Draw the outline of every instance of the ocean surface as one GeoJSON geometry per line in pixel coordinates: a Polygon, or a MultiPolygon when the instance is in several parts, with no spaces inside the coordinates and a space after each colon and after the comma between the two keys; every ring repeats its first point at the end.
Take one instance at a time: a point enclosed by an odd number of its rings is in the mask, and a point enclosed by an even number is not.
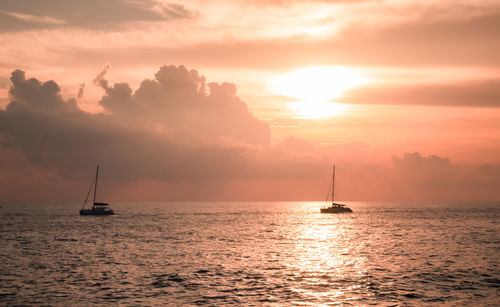
{"type": "Polygon", "coordinates": [[[500,203],[348,203],[355,212],[350,214],[319,214],[321,203],[303,202],[239,203],[198,203],[158,203],[112,204],[117,216],[78,216],[79,204],[54,204],[24,205],[4,203],[0,209],[0,305],[206,305],[351,305],[404,306],[427,305],[500,305],[500,203]]]}

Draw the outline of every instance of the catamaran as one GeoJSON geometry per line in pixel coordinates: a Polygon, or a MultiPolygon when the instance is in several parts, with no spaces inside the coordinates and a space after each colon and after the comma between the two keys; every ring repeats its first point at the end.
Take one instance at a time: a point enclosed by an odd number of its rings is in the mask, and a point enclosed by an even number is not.
{"type": "Polygon", "coordinates": [[[96,173],[95,177],[87,194],[86,198],[82,207],[80,211],[80,215],[113,215],[114,211],[109,207],[109,204],[101,202],[96,202],[96,195],[98,178],[99,166],[97,166],[96,173]],[[86,209],[84,208],[87,203],[91,191],[92,189],[92,185],[94,188],[93,201],[93,205],[90,209],[86,209]]]}
{"type": "Polygon", "coordinates": [[[333,167],[332,183],[331,188],[331,196],[332,202],[330,207],[324,207],[320,209],[321,214],[322,213],[343,213],[354,212],[350,208],[343,204],[337,203],[334,202],[334,192],[335,172],[335,164],[333,167]]]}

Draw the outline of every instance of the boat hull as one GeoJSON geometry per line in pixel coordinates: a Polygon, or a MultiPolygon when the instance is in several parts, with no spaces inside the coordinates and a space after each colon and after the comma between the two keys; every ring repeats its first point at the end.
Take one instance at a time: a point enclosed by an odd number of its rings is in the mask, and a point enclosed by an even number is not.
{"type": "Polygon", "coordinates": [[[87,202],[89,196],[92,189],[92,185],[88,193],[81,210],[79,212],[80,215],[86,215],[101,216],[114,215],[114,211],[110,208],[108,203],[101,202],[97,202],[95,201],[97,192],[97,187],[99,170],[99,166],[97,166],[96,171],[95,179],[93,180],[94,192],[93,200],[93,205],[90,209],[86,209],[84,208],[87,202]]]}
{"type": "Polygon", "coordinates": [[[330,207],[326,208],[321,208],[320,211],[322,213],[351,213],[353,212],[350,208],[346,207],[330,207]]]}
{"type": "Polygon", "coordinates": [[[81,210],[80,211],[80,215],[94,215],[99,216],[110,215],[114,215],[114,211],[112,210],[97,210],[87,209],[83,209],[81,210]]]}

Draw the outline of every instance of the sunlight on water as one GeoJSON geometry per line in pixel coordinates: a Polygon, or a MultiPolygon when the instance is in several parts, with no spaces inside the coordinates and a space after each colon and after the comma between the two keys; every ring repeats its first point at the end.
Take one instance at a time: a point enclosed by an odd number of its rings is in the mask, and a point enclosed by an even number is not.
{"type": "Polygon", "coordinates": [[[168,204],[114,204],[118,215],[106,217],[83,217],[78,215],[78,206],[25,206],[5,205],[0,211],[0,257],[2,264],[0,271],[0,302],[9,305],[121,304],[126,305],[222,305],[235,304],[270,305],[329,305],[334,304],[371,305],[426,305],[431,304],[486,305],[495,303],[500,283],[498,259],[500,205],[449,205],[406,207],[402,205],[351,203],[354,214],[319,214],[320,203],[173,203],[168,204]]]}
{"type": "MultiPolygon", "coordinates": [[[[296,234],[297,243],[294,252],[295,257],[291,259],[289,264],[293,271],[299,272],[303,278],[301,282],[301,289],[295,289],[303,296],[315,301],[323,301],[327,299],[333,303],[336,299],[340,303],[346,299],[346,292],[361,288],[361,284],[351,284],[343,289],[333,285],[352,280],[359,280],[366,271],[363,257],[355,256],[356,254],[351,243],[352,237],[352,221],[347,215],[328,215],[323,218],[315,218],[306,223],[301,224],[295,229],[289,229],[296,234]]],[[[320,204],[314,207],[319,208],[320,204]]]]}

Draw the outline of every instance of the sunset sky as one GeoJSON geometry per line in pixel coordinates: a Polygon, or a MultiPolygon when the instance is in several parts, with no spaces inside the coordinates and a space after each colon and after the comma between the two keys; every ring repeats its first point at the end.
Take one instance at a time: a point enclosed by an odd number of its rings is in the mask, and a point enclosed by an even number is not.
{"type": "Polygon", "coordinates": [[[4,201],[83,201],[97,163],[102,167],[101,198],[111,201],[206,200],[325,200],[333,163],[337,167],[336,187],[339,200],[383,200],[396,201],[447,200],[500,200],[500,1],[465,0],[373,1],[316,0],[232,1],[93,0],[83,1],[47,0],[0,1],[0,133],[0,196],[4,201]]]}

